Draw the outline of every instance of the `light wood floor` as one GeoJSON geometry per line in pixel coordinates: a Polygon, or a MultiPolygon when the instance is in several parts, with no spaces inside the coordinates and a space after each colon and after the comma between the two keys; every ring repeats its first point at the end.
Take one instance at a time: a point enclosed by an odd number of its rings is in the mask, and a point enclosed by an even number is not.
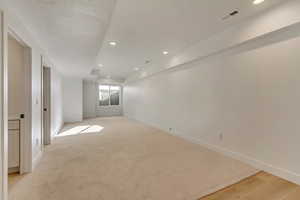
{"type": "Polygon", "coordinates": [[[236,184],[215,193],[198,200],[300,200],[300,186],[294,184],[274,176],[264,172],[261,172],[256,175],[242,181],[236,184]]]}

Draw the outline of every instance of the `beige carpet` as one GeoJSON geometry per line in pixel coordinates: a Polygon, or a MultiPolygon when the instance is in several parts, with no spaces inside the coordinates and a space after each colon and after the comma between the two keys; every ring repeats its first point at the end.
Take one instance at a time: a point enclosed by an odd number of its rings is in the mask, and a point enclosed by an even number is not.
{"type": "Polygon", "coordinates": [[[12,177],[10,181],[10,190],[9,194],[10,200],[194,200],[229,185],[258,171],[247,165],[204,148],[145,125],[120,117],[118,118],[102,118],[87,120],[81,123],[66,125],[62,131],[61,136],[56,138],[51,146],[47,147],[40,163],[32,174],[21,177],[12,177]]]}

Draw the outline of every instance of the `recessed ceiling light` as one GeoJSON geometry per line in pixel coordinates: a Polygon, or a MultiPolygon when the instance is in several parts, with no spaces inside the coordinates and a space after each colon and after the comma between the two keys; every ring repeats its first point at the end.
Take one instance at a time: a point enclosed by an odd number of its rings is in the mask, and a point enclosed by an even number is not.
{"type": "Polygon", "coordinates": [[[136,67],[135,66],[134,71],[138,71],[139,69],[140,68],[136,67]]]}
{"type": "Polygon", "coordinates": [[[103,67],[103,64],[98,64],[99,67],[103,67]]]}
{"type": "Polygon", "coordinates": [[[167,51],[163,51],[164,56],[165,55],[168,55],[170,53],[167,51]]]}
{"type": "Polygon", "coordinates": [[[108,43],[112,46],[116,46],[118,44],[114,41],[112,41],[108,43]]]}
{"type": "Polygon", "coordinates": [[[257,5],[262,3],[266,0],[254,0],[253,3],[253,4],[257,5]]]}

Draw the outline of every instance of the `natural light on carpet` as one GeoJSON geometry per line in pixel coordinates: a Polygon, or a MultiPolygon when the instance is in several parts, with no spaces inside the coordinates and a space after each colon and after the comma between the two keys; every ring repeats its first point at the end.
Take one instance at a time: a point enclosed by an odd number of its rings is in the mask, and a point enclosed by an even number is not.
{"type": "Polygon", "coordinates": [[[98,125],[84,125],[82,126],[77,126],[62,132],[55,137],[62,137],[67,136],[78,135],[90,133],[99,133],[105,128],[98,125]]]}

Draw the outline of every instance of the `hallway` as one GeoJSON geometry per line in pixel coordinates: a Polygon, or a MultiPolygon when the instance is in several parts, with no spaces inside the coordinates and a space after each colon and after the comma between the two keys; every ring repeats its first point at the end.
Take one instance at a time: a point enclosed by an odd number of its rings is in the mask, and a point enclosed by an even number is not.
{"type": "Polygon", "coordinates": [[[134,121],[121,117],[114,118],[96,118],[77,123],[66,125],[51,146],[46,147],[40,162],[33,173],[20,177],[16,176],[10,177],[10,183],[9,200],[16,200],[28,199],[33,200],[97,200],[164,200],[168,199],[177,200],[194,200],[238,181],[257,172],[258,171],[240,162],[226,157],[181,139],[134,121]]]}

